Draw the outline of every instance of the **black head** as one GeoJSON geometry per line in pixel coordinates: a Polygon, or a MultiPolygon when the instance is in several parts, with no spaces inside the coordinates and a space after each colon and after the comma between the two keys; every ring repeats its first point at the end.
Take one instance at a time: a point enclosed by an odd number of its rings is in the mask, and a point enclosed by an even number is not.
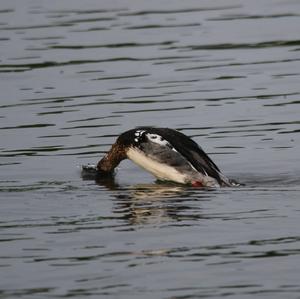
{"type": "Polygon", "coordinates": [[[117,140],[117,143],[121,144],[126,148],[130,147],[132,146],[137,147],[144,142],[146,142],[147,138],[146,136],[147,130],[150,127],[138,127],[140,128],[133,129],[125,132],[120,135],[117,140]]]}

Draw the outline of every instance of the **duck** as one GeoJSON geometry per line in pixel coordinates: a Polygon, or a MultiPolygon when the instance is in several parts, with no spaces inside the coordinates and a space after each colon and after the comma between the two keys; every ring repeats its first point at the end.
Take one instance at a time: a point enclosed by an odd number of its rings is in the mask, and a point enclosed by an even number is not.
{"type": "Polygon", "coordinates": [[[194,186],[195,187],[221,187],[238,185],[235,181],[231,180],[224,175],[218,167],[197,143],[184,134],[174,129],[154,127],[138,127],[120,134],[116,141],[102,159],[96,164],[96,172],[101,175],[112,174],[121,161],[125,159],[129,159],[142,168],[149,172],[160,181],[165,181],[194,186]]]}

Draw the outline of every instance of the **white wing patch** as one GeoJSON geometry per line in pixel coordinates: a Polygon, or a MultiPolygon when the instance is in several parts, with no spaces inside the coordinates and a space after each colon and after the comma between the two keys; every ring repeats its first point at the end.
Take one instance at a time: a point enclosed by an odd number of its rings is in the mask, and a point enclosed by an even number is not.
{"type": "Polygon", "coordinates": [[[161,146],[168,147],[174,151],[177,152],[177,151],[168,141],[158,134],[150,133],[148,133],[144,130],[136,130],[134,134],[135,136],[134,141],[137,143],[141,142],[140,141],[140,139],[144,133],[148,140],[149,141],[157,144],[161,146]]]}
{"type": "Polygon", "coordinates": [[[160,135],[156,134],[147,133],[146,135],[149,141],[156,143],[162,146],[167,146],[172,147],[170,143],[162,137],[160,135]]]}

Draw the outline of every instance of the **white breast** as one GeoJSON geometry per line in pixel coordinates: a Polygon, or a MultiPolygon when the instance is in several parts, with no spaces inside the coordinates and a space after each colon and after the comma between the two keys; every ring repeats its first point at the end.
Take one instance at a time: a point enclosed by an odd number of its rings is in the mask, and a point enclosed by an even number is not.
{"type": "Polygon", "coordinates": [[[138,165],[151,173],[157,178],[161,180],[165,180],[174,181],[180,183],[186,183],[186,175],[179,172],[175,169],[175,168],[163,163],[160,163],[146,156],[143,152],[139,150],[134,148],[130,148],[127,152],[127,157],[138,165]]]}

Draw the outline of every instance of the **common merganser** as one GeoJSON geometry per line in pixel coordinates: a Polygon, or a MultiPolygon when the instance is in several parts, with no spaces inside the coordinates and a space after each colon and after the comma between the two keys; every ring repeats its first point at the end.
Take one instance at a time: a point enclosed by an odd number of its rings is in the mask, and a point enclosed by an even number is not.
{"type": "Polygon", "coordinates": [[[141,167],[153,174],[159,180],[168,181],[195,186],[211,187],[236,185],[236,183],[225,176],[197,143],[182,133],[172,129],[167,128],[145,127],[140,127],[125,132],[120,135],[109,151],[98,163],[96,168],[98,173],[103,174],[112,173],[121,161],[127,158],[131,160],[141,167]]]}

